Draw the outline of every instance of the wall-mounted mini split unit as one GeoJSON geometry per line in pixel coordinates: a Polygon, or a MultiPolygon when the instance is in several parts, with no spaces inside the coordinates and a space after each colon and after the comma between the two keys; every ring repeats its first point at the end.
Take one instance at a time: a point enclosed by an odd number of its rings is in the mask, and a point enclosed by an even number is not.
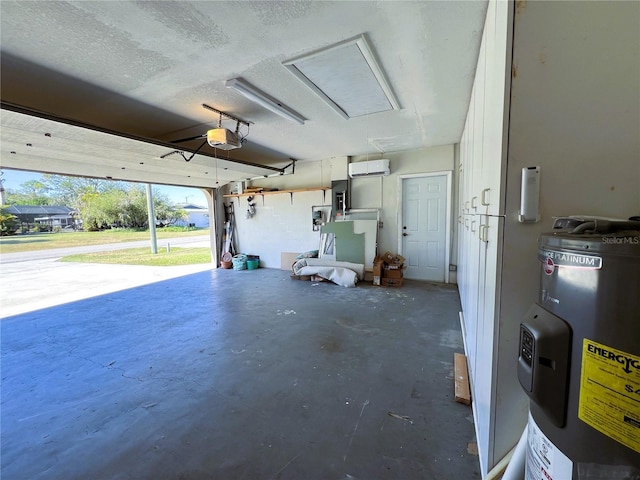
{"type": "Polygon", "coordinates": [[[241,147],[241,143],[236,133],[224,128],[215,128],[207,131],[207,143],[212,147],[224,150],[229,150],[241,147]]]}
{"type": "Polygon", "coordinates": [[[387,159],[378,159],[380,160],[375,160],[351,163],[349,165],[349,176],[352,178],[368,176],[388,176],[390,173],[390,161],[387,159]]]}

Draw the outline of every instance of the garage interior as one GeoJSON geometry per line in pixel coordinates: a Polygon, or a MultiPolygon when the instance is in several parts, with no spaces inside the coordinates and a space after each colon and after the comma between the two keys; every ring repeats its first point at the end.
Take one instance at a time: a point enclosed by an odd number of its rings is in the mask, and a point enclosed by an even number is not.
{"type": "Polygon", "coordinates": [[[462,352],[462,341],[456,316],[460,304],[454,286],[417,282],[384,292],[368,283],[351,290],[330,284],[292,281],[287,272],[277,269],[238,272],[220,269],[202,272],[16,316],[2,320],[3,346],[3,478],[146,478],[150,479],[299,478],[480,478],[477,457],[466,450],[475,439],[471,409],[453,400],[453,352],[462,352]]]}
{"type": "Polygon", "coordinates": [[[2,320],[2,475],[11,478],[484,478],[514,448],[527,422],[529,402],[516,377],[520,320],[539,297],[538,237],[561,215],[589,215],[624,219],[640,214],[640,2],[535,2],[485,1],[453,2],[1,2],[1,168],[202,188],[218,225],[211,229],[212,271],[2,320]],[[313,228],[313,207],[331,205],[331,182],[349,180],[350,209],[376,212],[376,252],[412,253],[404,231],[411,212],[406,195],[418,182],[441,181],[435,254],[437,269],[417,262],[400,288],[382,288],[363,281],[355,289],[293,281],[282,267],[282,253],[317,250],[321,233],[313,228]],[[252,273],[219,270],[225,204],[235,207],[238,251],[260,255],[262,268],[252,273]],[[520,222],[521,169],[540,168],[539,220],[520,222]],[[471,410],[452,401],[452,352],[466,352],[473,398],[471,410]],[[349,178],[349,165],[388,158],[390,175],[349,178]],[[240,148],[206,144],[207,131],[220,127],[238,134],[240,148]],[[231,88],[237,78],[260,91],[261,103],[231,88]],[[248,185],[274,191],[254,196],[255,215],[246,217],[248,185]],[[315,88],[299,76],[310,65],[309,75],[328,86],[315,88]],[[106,321],[120,342],[104,337],[106,321]],[[477,441],[478,457],[465,450],[470,441],[477,441]],[[31,401],[39,404],[39,412],[24,412],[31,401]],[[323,54],[342,52],[335,63],[323,54]],[[155,300],[167,308],[152,309],[155,300]]]}

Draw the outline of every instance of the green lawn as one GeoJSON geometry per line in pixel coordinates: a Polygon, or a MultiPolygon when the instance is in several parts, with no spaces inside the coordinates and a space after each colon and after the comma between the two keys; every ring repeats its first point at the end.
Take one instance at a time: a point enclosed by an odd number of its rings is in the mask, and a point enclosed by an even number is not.
{"type": "Polygon", "coordinates": [[[155,266],[164,266],[187,265],[209,263],[211,262],[211,253],[209,248],[179,248],[175,247],[169,252],[159,249],[157,254],[152,254],[147,246],[142,248],[126,249],[122,250],[71,255],[63,258],[59,261],[70,262],[112,264],[140,265],[155,266]]]}
{"type": "MultiPolygon", "coordinates": [[[[0,253],[11,253],[70,247],[126,242],[151,239],[148,231],[117,230],[115,229],[96,232],[47,233],[36,233],[4,237],[0,237],[0,253]]],[[[209,230],[205,229],[178,231],[174,229],[169,230],[157,229],[157,239],[207,235],[209,230]]]]}

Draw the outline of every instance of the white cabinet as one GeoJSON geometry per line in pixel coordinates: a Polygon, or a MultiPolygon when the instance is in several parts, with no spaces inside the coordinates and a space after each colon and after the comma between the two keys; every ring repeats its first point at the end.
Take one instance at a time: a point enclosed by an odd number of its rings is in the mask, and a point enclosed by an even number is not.
{"type": "Polygon", "coordinates": [[[496,411],[500,405],[500,391],[502,379],[498,377],[499,362],[515,361],[515,359],[498,359],[499,306],[502,253],[502,240],[504,225],[504,179],[506,160],[506,139],[509,93],[507,89],[511,67],[506,46],[510,43],[512,15],[512,2],[490,1],[479,55],[474,84],[464,131],[460,142],[459,195],[459,262],[460,266],[459,281],[466,352],[472,391],[472,400],[482,477],[508,452],[497,451],[496,444],[505,444],[499,436],[518,436],[519,432],[513,432],[496,423],[496,411]]]}
{"type": "Polygon", "coordinates": [[[499,401],[496,394],[497,368],[497,357],[495,349],[498,334],[496,308],[499,288],[497,284],[501,246],[501,241],[504,225],[504,218],[496,216],[483,216],[481,218],[478,243],[480,244],[479,259],[479,279],[477,293],[478,302],[477,311],[477,322],[475,363],[477,367],[475,372],[473,396],[474,400],[474,414],[478,444],[482,445],[481,452],[485,460],[487,469],[500,458],[491,459],[491,455],[495,456],[494,430],[496,418],[496,411],[499,401]]]}

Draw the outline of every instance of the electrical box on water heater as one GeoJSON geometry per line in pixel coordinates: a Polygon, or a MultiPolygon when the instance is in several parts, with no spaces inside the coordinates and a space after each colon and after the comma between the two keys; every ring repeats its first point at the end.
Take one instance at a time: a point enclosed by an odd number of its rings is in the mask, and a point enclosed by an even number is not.
{"type": "Polygon", "coordinates": [[[542,235],[539,242],[540,286],[538,301],[521,321],[518,366],[518,379],[530,399],[526,480],[569,480],[574,479],[640,480],[640,221],[616,221],[593,218],[566,217],[556,220],[553,231],[542,235]]]}

